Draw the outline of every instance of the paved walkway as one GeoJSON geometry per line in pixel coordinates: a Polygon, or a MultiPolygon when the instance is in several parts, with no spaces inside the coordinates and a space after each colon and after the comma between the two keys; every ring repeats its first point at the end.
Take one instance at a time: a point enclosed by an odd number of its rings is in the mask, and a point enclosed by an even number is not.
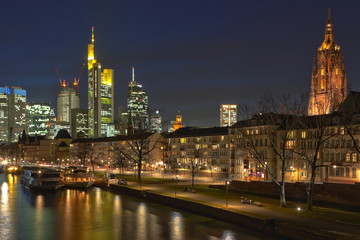
{"type": "MultiPolygon", "coordinates": [[[[274,219],[291,223],[311,229],[319,229],[323,231],[331,232],[339,235],[339,239],[360,239],[360,224],[352,224],[335,221],[318,220],[301,216],[301,211],[298,215],[290,214],[269,209],[266,208],[248,204],[241,204],[240,199],[230,199],[228,202],[228,206],[226,209],[226,202],[225,197],[210,196],[199,193],[183,192],[184,185],[178,185],[176,193],[176,197],[182,198],[193,199],[197,201],[205,202],[212,206],[254,216],[255,215],[265,218],[274,219]]],[[[150,190],[158,192],[168,196],[172,196],[175,197],[175,189],[169,189],[166,185],[158,184],[143,184],[141,189],[146,190],[150,190]]],[[[129,185],[138,185],[134,182],[129,182],[129,185]]]]}

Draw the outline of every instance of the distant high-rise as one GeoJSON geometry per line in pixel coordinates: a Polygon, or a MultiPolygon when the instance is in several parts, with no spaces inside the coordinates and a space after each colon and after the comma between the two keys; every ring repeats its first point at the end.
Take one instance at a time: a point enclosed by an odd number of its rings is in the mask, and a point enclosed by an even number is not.
{"type": "Polygon", "coordinates": [[[11,142],[17,141],[19,136],[26,127],[27,120],[26,117],[26,90],[19,87],[8,87],[0,87],[0,141],[11,142]]]}
{"type": "Polygon", "coordinates": [[[126,108],[123,106],[119,106],[118,110],[119,124],[119,129],[120,135],[126,135],[127,131],[128,123],[128,113],[126,112],[126,108]]]}
{"type": "Polygon", "coordinates": [[[27,94],[26,90],[23,89],[19,87],[11,87],[9,119],[10,119],[9,124],[9,128],[11,133],[10,140],[12,142],[18,141],[19,137],[26,128],[27,120],[26,108],[27,94]]]}
{"type": "Polygon", "coordinates": [[[8,126],[9,118],[9,103],[10,89],[7,87],[0,87],[0,141],[8,142],[9,130],[8,126]]]}
{"type": "Polygon", "coordinates": [[[237,122],[237,105],[235,104],[222,104],[220,107],[220,126],[222,127],[231,126],[237,122]]]}
{"type": "Polygon", "coordinates": [[[150,121],[150,131],[152,132],[156,132],[161,133],[162,131],[162,118],[158,109],[152,111],[150,121]]]}
{"type": "Polygon", "coordinates": [[[71,119],[72,117],[71,124],[71,134],[72,138],[77,139],[79,134],[83,137],[87,138],[88,136],[89,129],[88,128],[88,111],[87,109],[83,109],[77,108],[71,110],[71,119]]]}
{"type": "Polygon", "coordinates": [[[28,131],[30,136],[36,136],[34,135],[42,136],[46,136],[48,133],[48,126],[47,126],[50,121],[50,114],[51,108],[49,103],[30,103],[28,106],[28,131]]]}
{"type": "Polygon", "coordinates": [[[104,69],[102,72],[101,64],[96,61],[94,53],[94,28],[92,28],[92,42],[88,46],[88,97],[89,137],[96,138],[101,137],[105,137],[107,133],[108,125],[113,124],[114,120],[114,94],[113,69],[104,69]]]}
{"type": "Polygon", "coordinates": [[[134,66],[132,69],[132,80],[128,85],[128,90],[127,109],[129,116],[130,114],[131,124],[135,130],[141,130],[148,129],[149,127],[149,123],[148,100],[148,96],[147,92],[142,89],[142,85],[134,81],[134,66]]]}
{"type": "Polygon", "coordinates": [[[330,16],[330,7],[329,9],[327,23],[325,29],[325,39],[317,51],[317,58],[314,54],[311,87],[311,91],[309,100],[308,115],[312,115],[327,114],[335,111],[346,97],[347,93],[347,84],[345,66],[344,56],[341,56],[340,46],[335,43],[333,33],[333,27],[330,16]]]}
{"type": "Polygon", "coordinates": [[[57,121],[68,122],[71,124],[71,110],[80,107],[80,97],[79,92],[77,92],[72,88],[68,86],[64,87],[61,87],[60,91],[57,95],[57,121]]]}

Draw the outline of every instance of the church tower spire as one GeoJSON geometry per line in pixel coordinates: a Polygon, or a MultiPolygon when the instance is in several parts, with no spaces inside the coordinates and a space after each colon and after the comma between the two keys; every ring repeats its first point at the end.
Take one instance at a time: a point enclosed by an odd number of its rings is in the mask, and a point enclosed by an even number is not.
{"type": "Polygon", "coordinates": [[[316,59],[314,55],[312,74],[311,87],[311,91],[309,99],[309,103],[308,114],[311,115],[327,114],[336,110],[340,104],[345,98],[347,94],[346,91],[346,82],[345,61],[341,54],[340,47],[335,43],[333,33],[333,25],[331,19],[330,7],[328,13],[327,23],[325,27],[325,39],[318,49],[316,59]]]}
{"type": "Polygon", "coordinates": [[[328,18],[325,30],[325,41],[327,41],[332,42],[333,40],[333,26],[331,22],[331,15],[330,6],[328,9],[328,18]]]}

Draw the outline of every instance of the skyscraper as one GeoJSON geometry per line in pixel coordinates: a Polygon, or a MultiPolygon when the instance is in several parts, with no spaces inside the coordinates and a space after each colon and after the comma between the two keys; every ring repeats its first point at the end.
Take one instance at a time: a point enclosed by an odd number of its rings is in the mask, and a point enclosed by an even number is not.
{"type": "Polygon", "coordinates": [[[128,85],[128,89],[127,110],[129,115],[132,122],[131,124],[135,130],[141,130],[148,129],[149,127],[149,123],[148,100],[148,96],[147,92],[142,89],[142,85],[134,81],[134,66],[132,69],[132,80],[128,85]]]}
{"type": "Polygon", "coordinates": [[[119,127],[120,135],[126,135],[127,131],[128,123],[128,113],[126,111],[126,107],[122,106],[119,106],[118,111],[119,123],[119,127]]]}
{"type": "Polygon", "coordinates": [[[48,133],[48,126],[47,126],[50,121],[50,114],[51,108],[49,103],[30,103],[28,106],[28,121],[29,119],[28,127],[28,131],[30,136],[36,136],[34,135],[42,136],[46,136],[48,133]]]}
{"type": "Polygon", "coordinates": [[[82,138],[88,138],[88,111],[87,109],[83,109],[77,108],[71,110],[71,119],[72,117],[71,124],[71,134],[72,138],[78,138],[79,132],[82,138]]]}
{"type": "Polygon", "coordinates": [[[231,126],[237,122],[237,105],[235,104],[222,104],[220,107],[220,127],[222,127],[231,126]]]}
{"type": "Polygon", "coordinates": [[[19,135],[21,135],[24,129],[25,131],[26,127],[27,121],[26,107],[27,95],[26,90],[23,89],[19,87],[11,87],[10,103],[9,114],[9,128],[11,136],[10,137],[10,141],[13,142],[18,141],[19,135]]]}
{"type": "Polygon", "coordinates": [[[19,87],[8,87],[0,87],[0,141],[13,142],[18,140],[18,137],[26,127],[27,120],[26,117],[26,90],[19,87]]]}
{"type": "Polygon", "coordinates": [[[327,23],[325,29],[325,39],[317,51],[317,56],[314,55],[311,85],[311,91],[309,99],[308,115],[327,114],[336,110],[342,101],[346,98],[347,92],[347,86],[345,66],[344,56],[341,56],[340,46],[335,43],[333,33],[333,26],[331,22],[330,11],[329,7],[327,23]]]}
{"type": "Polygon", "coordinates": [[[150,131],[152,132],[156,132],[161,133],[162,131],[162,118],[158,109],[152,111],[150,121],[150,131]]]}
{"type": "Polygon", "coordinates": [[[9,119],[9,100],[10,90],[8,87],[4,86],[5,87],[0,87],[0,141],[4,141],[7,142],[8,140],[9,131],[8,125],[9,119]]]}
{"type": "Polygon", "coordinates": [[[89,133],[89,137],[97,138],[102,136],[106,136],[108,124],[112,124],[114,120],[114,100],[113,96],[114,94],[113,73],[113,69],[107,69],[101,70],[101,64],[97,62],[95,58],[94,51],[94,28],[92,28],[92,38],[91,42],[88,46],[88,99],[89,133]]]}
{"type": "Polygon", "coordinates": [[[62,87],[64,86],[62,86],[59,93],[57,95],[57,121],[68,122],[71,124],[71,110],[80,107],[80,97],[79,92],[77,92],[72,88],[68,86],[62,87]]]}

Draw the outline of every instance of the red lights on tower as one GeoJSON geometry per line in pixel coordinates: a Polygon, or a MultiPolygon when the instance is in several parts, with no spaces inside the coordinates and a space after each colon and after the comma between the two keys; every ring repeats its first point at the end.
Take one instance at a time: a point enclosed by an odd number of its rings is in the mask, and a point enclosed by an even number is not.
{"type": "Polygon", "coordinates": [[[63,81],[60,76],[59,72],[56,66],[54,66],[58,76],[61,87],[61,88],[65,88],[66,87],[66,83],[64,79],[63,81]]]}
{"type": "Polygon", "coordinates": [[[79,92],[79,83],[82,72],[85,65],[85,64],[84,62],[80,71],[79,76],[76,80],[76,78],[74,78],[74,82],[73,83],[74,87],[76,87],[76,91],[79,92]]]}
{"type": "MultiPolygon", "coordinates": [[[[77,92],[79,92],[79,83],[82,72],[85,65],[85,63],[83,63],[79,74],[78,78],[74,78],[73,86],[75,87],[77,92]]],[[[65,88],[66,87],[70,85],[65,83],[67,82],[66,81],[61,79],[61,77],[58,70],[56,66],[54,66],[55,69],[57,73],[61,87],[61,89],[65,88]]]]}

